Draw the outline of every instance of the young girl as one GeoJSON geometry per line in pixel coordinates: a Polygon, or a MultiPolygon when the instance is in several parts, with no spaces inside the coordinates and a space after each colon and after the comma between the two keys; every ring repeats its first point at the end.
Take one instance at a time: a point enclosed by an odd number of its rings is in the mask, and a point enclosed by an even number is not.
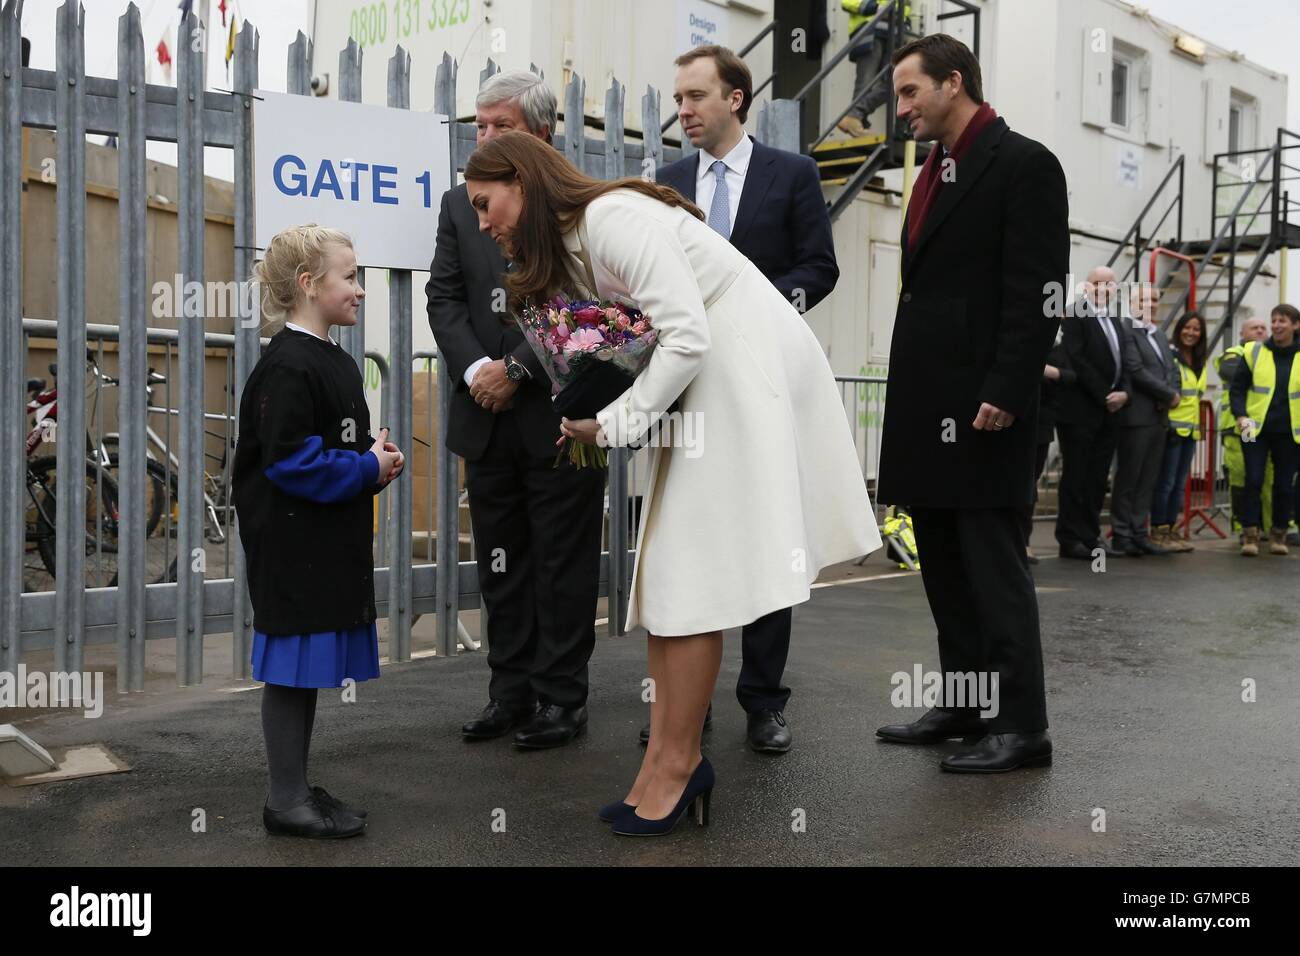
{"type": "Polygon", "coordinates": [[[277,233],[257,268],[265,314],[286,320],[284,328],[271,339],[243,389],[232,487],[254,611],[253,677],[265,683],[262,712],[270,785],[262,820],[269,833],[315,838],[343,838],[363,832],[365,812],[347,806],[307,781],[307,762],[318,689],[379,676],[372,561],[372,497],[401,473],[405,458],[383,429],[373,442],[361,375],[352,358],[327,335],[331,326],[353,326],[365,290],[356,282],[357,268],[350,240],[343,232],[306,224],[277,233]]]}

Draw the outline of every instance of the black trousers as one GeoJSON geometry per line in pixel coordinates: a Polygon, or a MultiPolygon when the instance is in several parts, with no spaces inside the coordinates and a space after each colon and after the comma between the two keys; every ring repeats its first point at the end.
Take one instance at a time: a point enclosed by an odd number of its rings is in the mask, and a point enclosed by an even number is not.
{"type": "Polygon", "coordinates": [[[1112,496],[1111,523],[1115,539],[1141,540],[1148,537],[1147,525],[1152,513],[1152,501],[1165,454],[1167,427],[1164,423],[1156,422],[1151,424],[1123,427],[1118,430],[1118,458],[1112,496]]]}
{"type": "Polygon", "coordinates": [[[763,710],[784,710],[791,693],[791,688],[781,685],[789,651],[793,610],[788,608],[769,613],[742,628],[742,666],[736,689],[737,698],[744,710],[751,713],[763,710]]]}
{"type": "Polygon", "coordinates": [[[1243,527],[1265,530],[1288,528],[1295,493],[1293,489],[1300,452],[1290,433],[1285,431],[1259,432],[1254,441],[1242,443],[1245,471],[1242,523],[1243,527]],[[1262,491],[1268,462],[1271,457],[1273,464],[1272,509],[1271,524],[1266,526],[1262,512],[1262,491]]]}
{"type": "Polygon", "coordinates": [[[1056,532],[1057,541],[1063,546],[1076,542],[1092,549],[1101,537],[1100,514],[1105,497],[1106,484],[1118,437],[1118,419],[1108,412],[1104,418],[1084,424],[1058,422],[1057,431],[1063,460],[1056,532]]]}
{"type": "Polygon", "coordinates": [[[498,413],[490,440],[481,460],[466,462],[466,480],[481,592],[488,617],[488,659],[491,670],[489,697],[523,710],[537,701],[573,708],[585,704],[588,690],[588,662],[595,645],[595,616],[598,596],[605,469],[577,469],[565,459],[553,468],[554,457],[528,454],[512,411],[498,413]]]}
{"type": "Polygon", "coordinates": [[[997,674],[997,714],[988,719],[990,733],[1045,731],[1047,720],[1038,606],[1026,556],[1021,509],[944,509],[916,508],[912,512],[924,586],[937,629],[941,668],[944,673],[997,674]]]}

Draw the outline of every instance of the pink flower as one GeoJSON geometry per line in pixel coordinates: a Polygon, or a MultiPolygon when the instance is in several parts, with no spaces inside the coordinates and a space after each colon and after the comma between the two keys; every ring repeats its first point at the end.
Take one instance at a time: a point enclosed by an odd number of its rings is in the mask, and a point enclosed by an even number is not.
{"type": "Polygon", "coordinates": [[[604,309],[604,314],[605,320],[611,327],[615,327],[622,314],[617,309],[611,306],[604,309]]]}
{"type": "Polygon", "coordinates": [[[583,326],[594,326],[598,324],[604,316],[603,310],[596,306],[589,306],[580,310],[574,314],[574,318],[578,325],[583,326]]]}
{"type": "Polygon", "coordinates": [[[569,338],[571,331],[569,327],[562,323],[555,326],[551,332],[555,340],[562,342],[569,338]]]}
{"type": "Polygon", "coordinates": [[[643,320],[639,320],[631,325],[631,331],[633,335],[640,336],[646,333],[649,327],[647,323],[643,320]]]}
{"type": "Polygon", "coordinates": [[[563,347],[566,353],[583,352],[592,352],[606,344],[604,337],[597,328],[589,327],[583,327],[576,331],[564,341],[563,347]]]}

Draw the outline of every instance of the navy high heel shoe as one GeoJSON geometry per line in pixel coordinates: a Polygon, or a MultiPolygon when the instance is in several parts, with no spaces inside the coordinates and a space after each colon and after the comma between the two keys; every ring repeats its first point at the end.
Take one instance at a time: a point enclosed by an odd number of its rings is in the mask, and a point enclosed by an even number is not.
{"type": "Polygon", "coordinates": [[[635,811],[620,816],[613,823],[612,832],[619,835],[632,836],[660,836],[670,833],[689,808],[694,808],[697,822],[700,826],[707,826],[711,793],[715,783],[715,775],[711,764],[705,756],[691,776],[675,808],[664,819],[652,820],[639,817],[635,811]]]}
{"type": "Polygon", "coordinates": [[[634,812],[636,808],[622,801],[607,804],[598,811],[598,816],[601,821],[607,823],[612,823],[626,813],[634,812]]]}

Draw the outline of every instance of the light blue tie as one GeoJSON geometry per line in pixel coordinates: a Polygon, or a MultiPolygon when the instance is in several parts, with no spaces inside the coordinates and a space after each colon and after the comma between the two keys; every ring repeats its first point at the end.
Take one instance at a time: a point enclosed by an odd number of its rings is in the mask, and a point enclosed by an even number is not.
{"type": "Polygon", "coordinates": [[[725,178],[726,166],[722,160],[717,160],[710,166],[716,177],[714,192],[708,217],[708,225],[725,238],[729,238],[731,229],[729,193],[725,178]]]}

